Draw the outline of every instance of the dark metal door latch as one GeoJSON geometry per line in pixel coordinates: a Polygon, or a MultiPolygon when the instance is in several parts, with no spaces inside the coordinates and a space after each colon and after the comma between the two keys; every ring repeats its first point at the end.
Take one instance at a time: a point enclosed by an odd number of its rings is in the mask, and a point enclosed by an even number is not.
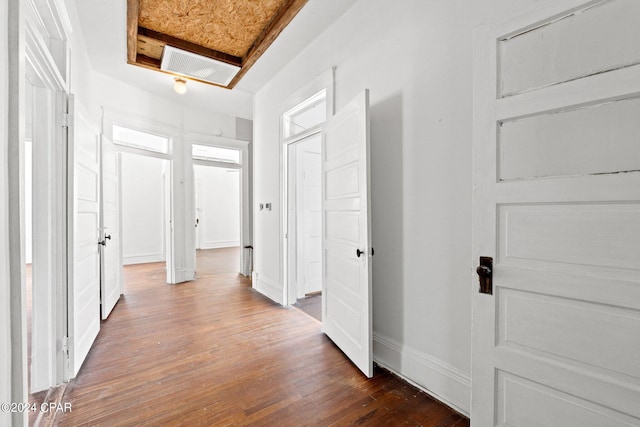
{"type": "Polygon", "coordinates": [[[479,265],[476,270],[479,277],[479,283],[480,285],[479,292],[485,294],[493,294],[492,284],[493,262],[493,258],[481,256],[480,259],[479,265]]]}
{"type": "Polygon", "coordinates": [[[105,235],[103,240],[102,240],[97,243],[103,246],[106,246],[106,239],[111,240],[111,235],[105,235]]]}

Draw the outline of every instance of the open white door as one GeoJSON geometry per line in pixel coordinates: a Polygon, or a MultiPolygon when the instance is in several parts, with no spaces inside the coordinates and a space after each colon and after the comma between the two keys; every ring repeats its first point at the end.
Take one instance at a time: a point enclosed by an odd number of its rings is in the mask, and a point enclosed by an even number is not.
{"type": "Polygon", "coordinates": [[[70,181],[69,195],[73,195],[69,227],[73,230],[73,238],[70,247],[70,259],[73,263],[72,273],[69,277],[68,308],[69,378],[75,377],[87,355],[100,329],[100,257],[99,253],[100,209],[100,161],[99,130],[89,122],[84,115],[74,111],[73,96],[69,101],[70,119],[68,125],[69,153],[72,179],[70,181]]]}
{"type": "Polygon", "coordinates": [[[196,170],[194,166],[195,195],[195,234],[196,250],[202,249],[202,228],[200,225],[201,218],[205,217],[204,216],[204,210],[202,204],[202,191],[203,183],[196,179],[196,170]]]}
{"type": "Polygon", "coordinates": [[[173,231],[172,196],[171,161],[166,161],[163,173],[163,192],[164,196],[163,200],[164,210],[165,238],[166,273],[166,283],[173,284],[176,282],[175,278],[173,240],[173,231]]]}
{"type": "Polygon", "coordinates": [[[101,141],[102,159],[101,163],[102,169],[102,185],[101,194],[102,198],[101,251],[101,311],[102,319],[106,319],[119,299],[122,292],[122,269],[120,235],[119,181],[118,157],[112,142],[102,134],[101,141]]]}
{"type": "Polygon", "coordinates": [[[322,168],[322,183],[323,277],[322,300],[323,314],[322,323],[324,331],[367,377],[373,376],[372,345],[371,263],[369,192],[369,101],[367,89],[335,115],[327,120],[323,133],[322,168]]]}
{"type": "Polygon", "coordinates": [[[640,426],[640,143],[640,64],[640,2],[633,0],[588,1],[553,0],[502,23],[480,27],[476,35],[474,94],[474,190],[473,251],[475,267],[480,256],[493,258],[493,265],[478,270],[484,276],[492,276],[492,295],[477,293],[478,279],[474,279],[471,419],[474,426],[640,426]]]}

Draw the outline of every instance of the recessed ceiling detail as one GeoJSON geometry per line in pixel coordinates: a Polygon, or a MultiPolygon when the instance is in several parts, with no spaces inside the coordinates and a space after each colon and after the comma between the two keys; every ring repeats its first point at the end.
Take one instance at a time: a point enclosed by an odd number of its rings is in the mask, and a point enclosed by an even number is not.
{"type": "Polygon", "coordinates": [[[231,89],[277,37],[304,5],[309,0],[127,0],[128,10],[128,63],[161,71],[170,72],[160,65],[168,62],[162,57],[168,54],[167,46],[179,49],[183,51],[217,61],[220,69],[225,69],[219,63],[231,65],[226,69],[238,71],[230,80],[222,79],[213,80],[192,74],[179,72],[191,78],[231,89]]]}

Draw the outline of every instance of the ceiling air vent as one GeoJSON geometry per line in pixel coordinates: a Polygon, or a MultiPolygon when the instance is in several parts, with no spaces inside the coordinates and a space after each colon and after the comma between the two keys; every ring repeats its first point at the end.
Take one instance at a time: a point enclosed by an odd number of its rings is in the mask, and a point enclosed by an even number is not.
{"type": "Polygon", "coordinates": [[[161,70],[168,71],[223,86],[227,86],[239,71],[240,67],[236,66],[178,49],[165,44],[161,64],[161,70]]]}

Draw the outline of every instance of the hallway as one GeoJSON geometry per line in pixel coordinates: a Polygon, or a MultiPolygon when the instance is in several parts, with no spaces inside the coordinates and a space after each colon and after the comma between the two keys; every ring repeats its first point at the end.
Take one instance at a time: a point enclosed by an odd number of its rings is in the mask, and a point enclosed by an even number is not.
{"type": "Polygon", "coordinates": [[[102,323],[101,331],[77,378],[70,382],[62,401],[72,403],[72,412],[57,415],[57,426],[69,426],[198,425],[206,426],[225,425],[378,425],[388,423],[395,425],[468,426],[469,421],[383,370],[377,370],[375,377],[368,381],[321,332],[320,324],[298,310],[281,308],[251,289],[250,281],[224,266],[237,261],[237,252],[230,250],[211,251],[218,257],[202,264],[198,280],[174,286],[165,285],[164,263],[144,264],[125,267],[125,296],[120,300],[108,320],[102,323]]]}

